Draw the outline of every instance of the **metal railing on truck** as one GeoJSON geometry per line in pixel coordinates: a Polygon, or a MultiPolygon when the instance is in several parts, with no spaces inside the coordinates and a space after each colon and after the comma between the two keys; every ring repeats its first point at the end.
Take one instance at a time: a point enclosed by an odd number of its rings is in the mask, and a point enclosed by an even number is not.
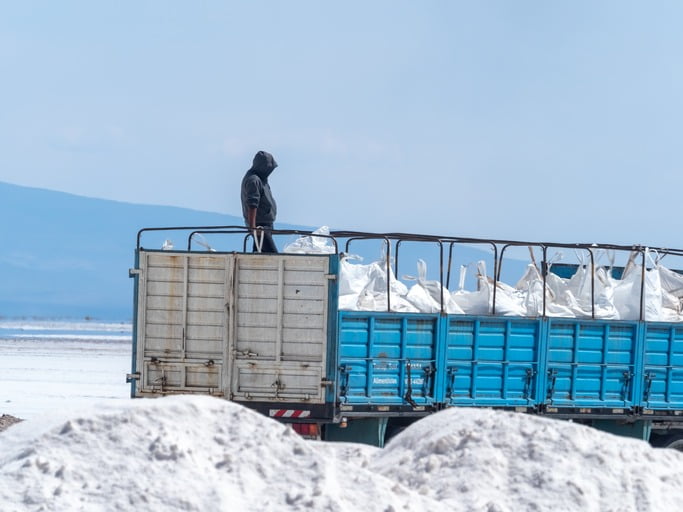
{"type": "MultiPolygon", "coordinates": [[[[554,249],[570,249],[574,251],[583,251],[587,253],[590,264],[586,265],[590,272],[591,306],[591,317],[595,319],[595,284],[597,264],[596,253],[610,251],[630,254],[629,262],[633,263],[636,255],[640,260],[639,320],[644,321],[646,261],[648,253],[656,253],[658,261],[669,255],[678,257],[683,256],[683,249],[676,249],[635,245],[626,245],[591,243],[566,243],[521,241],[391,232],[387,233],[379,233],[339,230],[326,234],[296,229],[267,229],[272,235],[279,237],[295,235],[322,238],[330,241],[336,254],[349,254],[354,243],[363,240],[375,240],[383,242],[385,273],[390,274],[393,265],[394,273],[398,275],[401,245],[410,242],[418,242],[426,244],[435,244],[438,248],[438,280],[446,291],[450,286],[455,248],[464,245],[481,245],[489,247],[492,252],[494,271],[494,284],[501,281],[505,253],[515,247],[522,247],[541,250],[542,257],[540,262],[532,261],[540,266],[544,292],[542,297],[543,303],[541,317],[547,317],[547,278],[553,267],[559,266],[548,260],[548,251],[554,249]],[[344,253],[339,252],[340,242],[344,243],[344,253]]],[[[142,237],[147,234],[157,232],[187,232],[186,246],[188,251],[214,250],[203,239],[204,235],[226,235],[242,237],[241,251],[247,253],[249,240],[254,238],[253,232],[243,226],[185,226],[144,228],[138,231],[136,249],[142,248],[142,237]],[[201,249],[193,249],[193,244],[200,245],[201,249]]],[[[498,286],[492,286],[491,314],[496,315],[498,286]]],[[[391,311],[391,282],[387,278],[387,311],[391,311]]],[[[445,314],[445,298],[442,292],[440,299],[441,313],[445,314]]],[[[580,265],[565,265],[571,270],[576,271],[580,265]]],[[[623,268],[609,269],[620,272],[623,268]]]]}

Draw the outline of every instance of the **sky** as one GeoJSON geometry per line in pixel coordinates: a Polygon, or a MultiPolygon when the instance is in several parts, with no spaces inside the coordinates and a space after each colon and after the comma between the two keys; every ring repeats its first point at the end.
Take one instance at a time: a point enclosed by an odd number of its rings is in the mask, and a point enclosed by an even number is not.
{"type": "Polygon", "coordinates": [[[535,241],[621,243],[683,248],[679,235],[678,193],[683,187],[683,145],[679,141],[683,109],[682,4],[674,0],[647,2],[607,0],[566,2],[489,0],[484,2],[379,0],[374,2],[182,1],[52,2],[46,1],[4,2],[0,7],[0,181],[134,203],[169,205],[239,215],[239,184],[257,150],[271,151],[280,165],[270,179],[282,223],[382,232],[393,231],[535,241]]]}
{"type": "Polygon", "coordinates": [[[675,450],[651,448],[646,442],[613,436],[580,424],[510,412],[471,408],[450,408],[424,418],[397,435],[382,449],[360,444],[305,441],[286,426],[232,402],[208,396],[188,395],[114,403],[105,401],[84,409],[69,408],[17,424],[0,433],[0,498],[7,511],[48,510],[157,510],[324,511],[337,512],[363,510],[370,512],[438,510],[500,512],[523,510],[655,512],[678,509],[683,495],[683,455],[675,450]]]}

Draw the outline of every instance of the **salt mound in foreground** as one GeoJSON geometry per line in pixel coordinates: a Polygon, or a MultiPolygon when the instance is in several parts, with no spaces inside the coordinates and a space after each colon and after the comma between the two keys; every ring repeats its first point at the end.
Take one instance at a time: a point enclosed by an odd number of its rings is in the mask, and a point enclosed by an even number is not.
{"type": "Polygon", "coordinates": [[[3,512],[14,510],[191,510],[202,511],[223,510],[246,511],[323,510],[335,511],[358,510],[376,511],[429,510],[434,503],[385,478],[342,460],[337,460],[277,422],[231,402],[204,396],[179,396],[150,400],[138,400],[85,412],[60,421],[38,425],[25,422],[0,435],[0,500],[3,512]]]}
{"type": "Polygon", "coordinates": [[[308,442],[298,437],[291,429],[232,402],[204,396],[180,396],[151,400],[137,400],[68,415],[64,420],[26,421],[0,434],[0,502],[2,511],[51,510],[119,510],[346,511],[383,512],[443,510],[495,512],[529,510],[577,511],[649,511],[676,510],[683,499],[683,455],[672,450],[652,449],[647,443],[614,436],[564,421],[484,409],[452,408],[424,418],[393,439],[384,450],[355,444],[308,442]]]}
{"type": "Polygon", "coordinates": [[[655,449],[646,442],[612,435],[592,428],[565,421],[487,409],[452,408],[422,419],[393,439],[384,450],[377,452],[367,467],[418,492],[441,502],[445,509],[497,512],[526,510],[579,511],[647,511],[680,510],[683,502],[683,454],[673,450],[655,449]]]}

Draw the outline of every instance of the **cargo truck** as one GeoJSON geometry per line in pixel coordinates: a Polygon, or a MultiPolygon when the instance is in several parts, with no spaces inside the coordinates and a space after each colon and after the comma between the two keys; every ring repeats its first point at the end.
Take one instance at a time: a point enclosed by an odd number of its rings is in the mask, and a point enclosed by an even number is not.
{"type": "MultiPolygon", "coordinates": [[[[420,418],[448,407],[488,407],[575,421],[618,434],[648,440],[655,446],[683,447],[683,323],[645,320],[646,247],[637,246],[538,243],[393,233],[333,232],[327,236],[331,254],[264,254],[247,252],[252,234],[240,226],[144,228],[138,232],[134,267],[129,272],[134,281],[133,366],[127,377],[134,398],[194,393],[229,399],[292,426],[304,436],[329,440],[361,442],[382,447],[386,439],[420,418]],[[487,246],[493,258],[494,280],[500,278],[508,254],[515,248],[532,247],[539,256],[544,290],[551,272],[567,277],[580,270],[589,272],[592,294],[599,250],[623,251],[642,259],[639,318],[630,320],[598,319],[594,307],[585,318],[562,318],[548,314],[544,298],[541,311],[535,316],[501,316],[496,310],[495,286],[490,311],[483,315],[447,314],[441,296],[441,311],[431,313],[393,312],[388,292],[386,311],[347,311],[339,309],[340,259],[359,241],[381,241],[388,276],[397,265],[403,243],[436,246],[438,279],[448,288],[455,253],[463,246],[487,246]],[[589,256],[576,265],[549,262],[552,247],[581,251],[589,256]],[[182,240],[182,247],[153,249],[169,233],[182,240]],[[216,248],[209,240],[231,240],[226,248],[216,248]]],[[[273,236],[313,236],[310,232],[274,229],[273,236]]],[[[683,256],[683,251],[659,248],[658,255],[683,256]]]]}

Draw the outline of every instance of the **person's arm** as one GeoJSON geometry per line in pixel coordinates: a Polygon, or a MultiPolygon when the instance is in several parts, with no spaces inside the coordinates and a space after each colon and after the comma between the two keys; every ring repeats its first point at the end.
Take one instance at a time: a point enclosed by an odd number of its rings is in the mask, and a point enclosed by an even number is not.
{"type": "Polygon", "coordinates": [[[249,228],[253,230],[254,229],[256,228],[256,216],[257,208],[253,207],[248,207],[248,217],[247,219],[249,228]]]}
{"type": "Polygon", "coordinates": [[[261,197],[261,190],[262,186],[259,178],[255,176],[250,176],[244,181],[245,195],[245,204],[247,212],[247,216],[246,221],[248,228],[252,230],[256,228],[256,218],[257,210],[261,197]]]}

